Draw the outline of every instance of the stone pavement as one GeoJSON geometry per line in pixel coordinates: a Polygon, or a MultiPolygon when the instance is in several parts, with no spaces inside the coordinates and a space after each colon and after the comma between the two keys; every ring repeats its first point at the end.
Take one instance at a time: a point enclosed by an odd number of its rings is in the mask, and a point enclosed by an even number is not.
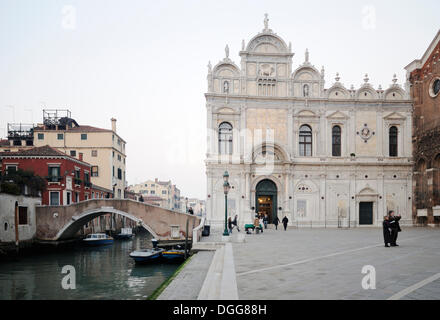
{"type": "Polygon", "coordinates": [[[239,299],[253,300],[292,299],[298,300],[307,299],[388,299],[396,294],[401,299],[440,299],[440,229],[412,228],[404,228],[398,239],[399,247],[383,248],[382,229],[374,228],[356,228],[347,230],[339,229],[289,229],[285,231],[266,230],[263,234],[246,235],[246,243],[233,243],[233,251],[239,299]],[[375,266],[376,274],[376,290],[363,290],[361,283],[366,274],[362,274],[362,268],[367,265],[375,266]],[[423,286],[408,293],[404,291],[421,282],[423,286]],[[424,284],[426,279],[431,282],[424,284]],[[437,279],[432,281],[428,278],[437,279]]]}
{"type": "Polygon", "coordinates": [[[194,255],[191,260],[180,272],[177,276],[162,293],[158,298],[158,300],[196,300],[201,289],[214,255],[214,251],[201,251],[194,255]]]}

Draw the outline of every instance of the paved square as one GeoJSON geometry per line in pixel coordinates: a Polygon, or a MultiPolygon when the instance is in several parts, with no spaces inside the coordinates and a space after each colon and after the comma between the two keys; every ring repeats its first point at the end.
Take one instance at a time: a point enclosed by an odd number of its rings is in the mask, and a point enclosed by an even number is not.
{"type": "Polygon", "coordinates": [[[357,300],[374,299],[388,299],[392,297],[399,299],[440,299],[440,229],[414,228],[402,228],[398,241],[399,247],[384,248],[381,228],[356,228],[347,230],[339,229],[307,229],[267,230],[262,234],[246,235],[246,243],[233,243],[233,250],[237,280],[239,299],[273,300],[282,299],[353,299],[357,300]],[[363,290],[361,283],[366,274],[362,274],[362,268],[368,264],[376,269],[376,290],[363,290]]]}

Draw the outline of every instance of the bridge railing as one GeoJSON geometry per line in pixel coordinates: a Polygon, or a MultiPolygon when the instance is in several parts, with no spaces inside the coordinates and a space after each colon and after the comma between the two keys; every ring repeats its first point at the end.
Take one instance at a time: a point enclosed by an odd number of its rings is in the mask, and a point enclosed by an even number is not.
{"type": "Polygon", "coordinates": [[[199,226],[193,229],[193,233],[192,240],[193,245],[199,242],[201,238],[202,233],[205,223],[205,217],[202,217],[201,221],[200,222],[199,226]]]}

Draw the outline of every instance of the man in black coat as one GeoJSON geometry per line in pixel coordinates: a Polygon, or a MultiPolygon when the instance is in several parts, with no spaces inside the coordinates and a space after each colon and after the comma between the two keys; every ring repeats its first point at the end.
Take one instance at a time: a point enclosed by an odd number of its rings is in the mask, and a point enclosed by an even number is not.
{"type": "Polygon", "coordinates": [[[286,231],[288,223],[289,220],[288,220],[287,216],[285,216],[282,221],[284,228],[285,232],[286,231]]]}
{"type": "Polygon", "coordinates": [[[385,216],[384,218],[383,225],[383,233],[385,245],[385,247],[390,247],[389,245],[391,242],[391,227],[389,219],[389,216],[385,216]]]}
{"type": "Polygon", "coordinates": [[[276,231],[278,226],[278,225],[280,221],[278,217],[275,217],[274,221],[273,222],[276,228],[276,231]]]}
{"type": "Polygon", "coordinates": [[[400,229],[399,221],[401,218],[401,216],[400,215],[396,216],[394,212],[395,211],[390,211],[389,214],[389,218],[391,229],[391,246],[400,246],[395,242],[397,241],[398,233],[401,232],[401,227],[400,229]]]}

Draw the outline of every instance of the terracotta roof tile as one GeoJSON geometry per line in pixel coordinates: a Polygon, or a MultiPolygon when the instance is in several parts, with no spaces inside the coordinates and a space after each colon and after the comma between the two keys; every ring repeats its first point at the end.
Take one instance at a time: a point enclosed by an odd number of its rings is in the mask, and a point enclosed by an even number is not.
{"type": "Polygon", "coordinates": [[[0,152],[0,157],[4,156],[5,157],[13,157],[40,156],[61,157],[65,157],[73,160],[82,162],[83,163],[89,165],[89,164],[83,161],[81,161],[62,152],[58,150],[47,145],[45,146],[37,147],[30,149],[25,150],[16,152],[0,152]]]}

